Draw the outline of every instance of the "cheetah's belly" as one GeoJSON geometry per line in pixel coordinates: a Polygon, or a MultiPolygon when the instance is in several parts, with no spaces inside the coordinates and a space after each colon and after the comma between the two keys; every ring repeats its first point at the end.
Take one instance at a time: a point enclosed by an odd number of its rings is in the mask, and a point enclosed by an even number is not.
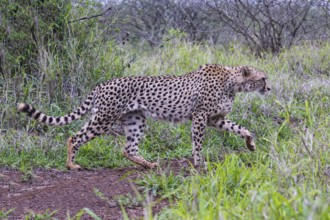
{"type": "Polygon", "coordinates": [[[179,122],[184,121],[189,119],[191,115],[192,109],[187,106],[186,106],[182,108],[172,108],[166,107],[166,106],[162,108],[156,107],[150,107],[141,105],[139,108],[140,109],[141,109],[146,116],[149,117],[159,120],[164,120],[174,122],[179,122]]]}

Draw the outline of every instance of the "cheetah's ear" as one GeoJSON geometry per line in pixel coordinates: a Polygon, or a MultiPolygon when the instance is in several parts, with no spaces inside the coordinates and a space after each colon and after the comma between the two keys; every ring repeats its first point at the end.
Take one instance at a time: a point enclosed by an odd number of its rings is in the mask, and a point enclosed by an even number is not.
{"type": "Polygon", "coordinates": [[[243,67],[242,68],[242,72],[244,77],[249,77],[251,73],[250,69],[248,68],[250,67],[245,66],[243,67]]]}

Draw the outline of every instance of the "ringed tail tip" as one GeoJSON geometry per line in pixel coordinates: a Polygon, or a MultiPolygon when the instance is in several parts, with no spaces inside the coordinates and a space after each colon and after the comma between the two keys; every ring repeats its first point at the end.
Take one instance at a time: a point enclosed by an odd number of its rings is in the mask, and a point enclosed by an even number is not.
{"type": "Polygon", "coordinates": [[[17,106],[18,111],[23,112],[27,112],[29,108],[29,106],[27,104],[23,103],[19,103],[17,106]]]}

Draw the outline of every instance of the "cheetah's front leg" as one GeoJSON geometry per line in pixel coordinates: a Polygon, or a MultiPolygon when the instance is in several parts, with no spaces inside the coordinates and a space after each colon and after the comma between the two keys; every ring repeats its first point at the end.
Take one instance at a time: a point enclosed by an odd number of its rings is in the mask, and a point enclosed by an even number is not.
{"type": "Polygon", "coordinates": [[[203,139],[204,135],[204,131],[206,126],[206,117],[202,112],[200,113],[193,113],[192,116],[192,129],[191,127],[192,133],[193,149],[192,153],[194,158],[194,164],[195,166],[202,165],[203,160],[202,162],[201,152],[203,139]]]}
{"type": "Polygon", "coordinates": [[[253,138],[253,137],[249,131],[245,128],[230,121],[231,120],[217,119],[211,119],[210,121],[209,119],[208,125],[211,126],[218,128],[220,130],[224,130],[229,131],[241,136],[241,137],[245,139],[246,143],[247,146],[250,151],[254,151],[255,149],[255,144],[253,138]]]}

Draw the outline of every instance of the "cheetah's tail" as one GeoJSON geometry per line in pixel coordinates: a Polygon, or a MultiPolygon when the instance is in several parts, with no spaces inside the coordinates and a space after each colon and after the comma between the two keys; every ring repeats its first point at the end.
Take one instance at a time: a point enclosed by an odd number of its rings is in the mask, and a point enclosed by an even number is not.
{"type": "Polygon", "coordinates": [[[65,125],[71,123],[71,122],[80,118],[88,112],[92,108],[94,96],[94,92],[91,92],[86,99],[79,108],[78,107],[75,111],[64,116],[57,117],[49,116],[46,115],[40,111],[35,109],[34,107],[25,103],[20,103],[17,105],[18,111],[23,112],[25,112],[28,116],[45,124],[58,126],[65,125]]]}

